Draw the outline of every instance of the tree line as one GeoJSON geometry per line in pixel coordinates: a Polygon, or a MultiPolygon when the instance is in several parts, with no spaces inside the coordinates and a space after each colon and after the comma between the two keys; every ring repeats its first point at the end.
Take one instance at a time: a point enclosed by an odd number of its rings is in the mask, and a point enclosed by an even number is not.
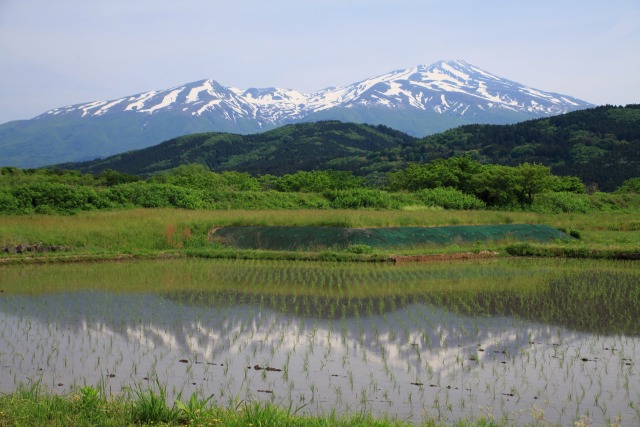
{"type": "MultiPolygon", "coordinates": [[[[68,214],[84,210],[141,207],[172,207],[190,209],[355,209],[363,208],[388,209],[411,208],[529,210],[544,212],[586,212],[596,206],[616,204],[617,198],[600,193],[589,195],[586,186],[578,177],[554,175],[549,167],[534,163],[525,163],[515,166],[483,164],[467,156],[435,160],[425,163],[411,163],[401,170],[378,175],[375,179],[355,175],[350,171],[323,170],[298,172],[276,176],[268,174],[253,176],[246,172],[213,172],[203,164],[188,164],[155,174],[147,179],[110,170],[94,174],[62,169],[22,169],[11,167],[0,168],[0,212],[6,214],[68,214]],[[594,196],[601,201],[594,203],[594,196]]],[[[640,193],[640,177],[624,181],[615,194],[618,198],[640,193]]]]}

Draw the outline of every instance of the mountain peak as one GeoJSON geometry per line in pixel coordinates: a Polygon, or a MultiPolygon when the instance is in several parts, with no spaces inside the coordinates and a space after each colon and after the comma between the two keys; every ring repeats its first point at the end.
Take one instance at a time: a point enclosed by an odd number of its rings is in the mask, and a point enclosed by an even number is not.
{"type": "Polygon", "coordinates": [[[213,79],[204,79],[162,90],[155,90],[107,101],[97,101],[53,109],[10,130],[1,129],[0,149],[5,164],[12,164],[10,149],[20,155],[20,147],[25,144],[68,145],[75,148],[72,154],[58,158],[29,159],[15,164],[30,167],[109,155],[135,148],[143,148],[183,134],[211,131],[242,133],[253,133],[267,130],[286,124],[306,121],[335,120],[386,125],[414,136],[423,136],[465,124],[478,123],[505,124],[592,107],[589,103],[567,96],[532,88],[492,74],[464,60],[457,59],[440,61],[398,70],[362,80],[347,86],[326,88],[312,93],[274,87],[241,89],[225,86],[213,79]],[[83,150],[83,146],[101,146],[98,151],[83,150]]]}

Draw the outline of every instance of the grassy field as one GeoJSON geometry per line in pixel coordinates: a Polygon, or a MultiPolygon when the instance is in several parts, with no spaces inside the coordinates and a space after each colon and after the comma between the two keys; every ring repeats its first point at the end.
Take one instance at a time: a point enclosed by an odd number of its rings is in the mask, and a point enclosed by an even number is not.
{"type": "MultiPolygon", "coordinates": [[[[33,215],[29,216],[3,216],[0,225],[0,248],[39,243],[65,248],[65,252],[28,253],[28,258],[43,261],[84,258],[88,260],[118,258],[124,256],[148,257],[196,255],[214,257],[317,258],[319,254],[266,254],[261,251],[243,251],[216,246],[207,240],[208,232],[216,227],[235,225],[274,225],[366,227],[426,226],[501,224],[515,224],[519,223],[544,224],[563,229],[580,237],[570,242],[556,242],[550,245],[535,245],[535,247],[551,247],[569,252],[640,252],[640,214],[635,211],[599,211],[586,214],[538,214],[529,212],[424,210],[420,211],[334,210],[297,210],[248,211],[244,210],[214,211],[167,209],[133,209],[123,210],[85,212],[70,216],[33,215]]],[[[431,244],[402,249],[403,255],[490,250],[506,253],[505,248],[516,242],[496,241],[462,245],[439,246],[431,244]]],[[[352,254],[321,254],[332,259],[383,259],[390,253],[377,249],[373,255],[359,256],[352,254]]],[[[3,252],[0,256],[6,263],[11,259],[24,261],[27,256],[3,252]]]]}

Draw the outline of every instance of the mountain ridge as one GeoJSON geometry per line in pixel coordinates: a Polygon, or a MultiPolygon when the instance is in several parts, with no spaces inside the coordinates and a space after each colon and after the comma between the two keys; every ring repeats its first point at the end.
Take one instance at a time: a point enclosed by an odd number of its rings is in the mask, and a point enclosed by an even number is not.
{"type": "Polygon", "coordinates": [[[292,123],[335,120],[387,125],[414,136],[424,136],[465,124],[480,123],[505,124],[592,107],[589,103],[569,96],[535,89],[495,75],[462,60],[448,60],[391,72],[341,87],[326,88],[309,94],[291,89],[273,88],[257,88],[241,89],[224,86],[215,80],[205,79],[162,90],[154,90],[105,101],[95,101],[52,109],[30,120],[0,124],[0,165],[31,167],[107,156],[121,152],[151,146],[168,139],[191,133],[214,131],[247,134],[261,132],[292,123]]]}
{"type": "Polygon", "coordinates": [[[56,108],[34,117],[38,119],[50,115],[66,114],[81,110],[83,117],[87,115],[98,116],[109,113],[111,109],[151,114],[163,108],[174,108],[174,104],[193,115],[201,115],[208,110],[217,110],[223,102],[235,113],[243,113],[254,118],[263,117],[268,121],[275,122],[273,115],[268,114],[274,105],[284,105],[275,114],[285,112],[297,119],[302,115],[309,114],[340,106],[366,105],[409,106],[423,110],[431,109],[435,112],[442,113],[451,109],[463,115],[471,106],[455,99],[450,102],[446,100],[446,93],[471,95],[481,102],[494,104],[502,108],[536,114],[555,115],[568,112],[570,108],[590,104],[569,96],[539,90],[496,76],[462,60],[448,60],[394,71],[345,86],[325,88],[308,94],[297,90],[274,87],[241,89],[224,86],[212,79],[204,79],[163,90],[154,90],[112,100],[91,102],[56,108]],[[519,103],[513,94],[518,92],[546,102],[546,106],[535,100],[519,103]],[[439,102],[429,103],[434,98],[423,95],[428,90],[440,93],[439,102]],[[503,92],[489,93],[487,82],[497,83],[503,92]],[[413,93],[412,86],[424,88],[423,92],[413,93]],[[204,101],[199,95],[204,93],[210,97],[204,101]],[[121,110],[114,108],[124,103],[126,107],[121,110]],[[390,102],[390,97],[395,97],[395,103],[390,102]],[[144,106],[155,99],[153,105],[144,106]]]}

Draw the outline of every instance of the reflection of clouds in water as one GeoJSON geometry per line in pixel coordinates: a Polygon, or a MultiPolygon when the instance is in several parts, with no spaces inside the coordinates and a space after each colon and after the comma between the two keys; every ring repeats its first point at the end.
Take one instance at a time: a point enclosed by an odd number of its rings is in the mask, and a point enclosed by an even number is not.
{"type": "Polygon", "coordinates": [[[607,405],[606,417],[623,411],[626,420],[636,420],[627,403],[640,393],[637,368],[621,362],[636,355],[638,339],[619,337],[603,337],[568,332],[559,328],[502,317],[461,317],[433,306],[414,304],[380,315],[335,319],[305,319],[249,305],[202,307],[185,305],[150,294],[124,295],[93,292],[81,292],[32,297],[8,296],[0,304],[2,320],[2,365],[7,367],[0,376],[2,391],[11,391],[17,383],[41,378],[45,385],[96,384],[107,372],[117,375],[107,381],[113,392],[156,374],[172,396],[182,390],[186,396],[195,390],[207,396],[213,393],[218,403],[225,404],[228,396],[241,396],[246,399],[272,398],[281,403],[307,404],[304,410],[328,412],[332,409],[350,411],[360,407],[418,421],[426,409],[447,419],[477,415],[478,406],[493,407],[496,416],[520,414],[518,422],[531,421],[528,411],[533,405],[545,408],[551,422],[567,422],[586,409],[598,416],[591,406],[596,396],[607,405]],[[276,373],[246,368],[257,365],[284,370],[276,373]],[[269,396],[259,394],[257,390],[273,390],[269,396]],[[436,399],[444,414],[434,409],[436,399]]]}

